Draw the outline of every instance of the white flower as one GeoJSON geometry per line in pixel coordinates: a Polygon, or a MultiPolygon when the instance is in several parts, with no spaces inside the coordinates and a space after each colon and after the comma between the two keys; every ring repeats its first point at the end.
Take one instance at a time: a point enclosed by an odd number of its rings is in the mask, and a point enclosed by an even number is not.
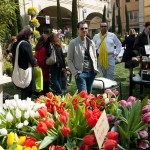
{"type": "Polygon", "coordinates": [[[31,118],[35,118],[36,113],[32,110],[31,109],[30,114],[31,118]]]}
{"type": "Polygon", "coordinates": [[[27,110],[24,114],[24,118],[28,119],[30,116],[29,110],[28,112],[27,110]]]}
{"type": "Polygon", "coordinates": [[[21,118],[21,111],[17,108],[15,112],[16,112],[16,118],[21,118]]]}
{"type": "Polygon", "coordinates": [[[107,94],[105,92],[103,95],[104,100],[105,99],[107,98],[107,94]]]}
{"type": "Polygon", "coordinates": [[[2,128],[1,130],[0,128],[0,134],[3,135],[7,135],[8,132],[7,132],[6,128],[2,128]]]}
{"type": "Polygon", "coordinates": [[[37,110],[35,113],[35,118],[39,118],[40,116],[40,115],[37,110]]]}
{"type": "Polygon", "coordinates": [[[11,113],[9,111],[6,115],[6,119],[8,122],[12,122],[13,121],[13,117],[11,113]]]}
{"type": "Polygon", "coordinates": [[[109,102],[109,98],[105,98],[105,104],[108,104],[109,102]]]}
{"type": "Polygon", "coordinates": [[[19,99],[19,95],[17,94],[15,95],[14,96],[14,100],[18,100],[19,99]]]}
{"type": "Polygon", "coordinates": [[[29,123],[26,119],[23,124],[25,125],[23,126],[27,126],[29,123]]]}
{"type": "Polygon", "coordinates": [[[23,123],[19,123],[19,124],[15,126],[19,129],[21,129],[22,128],[24,124],[23,123]]]}
{"type": "Polygon", "coordinates": [[[5,115],[5,113],[3,109],[1,107],[0,109],[0,114],[5,115]]]}

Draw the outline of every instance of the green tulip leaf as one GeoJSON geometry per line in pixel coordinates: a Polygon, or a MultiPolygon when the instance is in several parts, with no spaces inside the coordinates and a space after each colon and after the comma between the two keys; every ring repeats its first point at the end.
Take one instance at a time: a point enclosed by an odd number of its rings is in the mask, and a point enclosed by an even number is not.
{"type": "Polygon", "coordinates": [[[148,103],[148,96],[146,96],[142,101],[142,107],[146,106],[148,103]]]}
{"type": "Polygon", "coordinates": [[[39,150],[43,149],[53,142],[55,139],[56,141],[57,136],[46,136],[42,141],[39,147],[39,150]]]}

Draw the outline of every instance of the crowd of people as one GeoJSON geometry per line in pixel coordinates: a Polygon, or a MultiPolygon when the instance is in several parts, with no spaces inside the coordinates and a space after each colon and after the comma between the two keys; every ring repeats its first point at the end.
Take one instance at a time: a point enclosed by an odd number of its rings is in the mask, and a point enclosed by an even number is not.
{"type": "MultiPolygon", "coordinates": [[[[26,99],[27,97],[31,97],[35,90],[34,67],[38,66],[42,69],[43,79],[43,89],[41,94],[45,95],[49,92],[51,82],[53,85],[55,90],[55,94],[59,95],[63,95],[67,88],[67,78],[66,74],[67,72],[66,65],[68,65],[70,72],[74,76],[78,92],[80,92],[83,90],[87,91],[90,94],[92,91],[92,85],[96,75],[100,73],[106,78],[114,81],[115,60],[120,52],[122,47],[125,47],[125,52],[124,52],[122,61],[125,62],[125,68],[129,68],[132,57],[136,56],[140,53],[142,55],[146,55],[145,50],[145,45],[150,45],[150,22],[145,22],[145,28],[143,32],[137,35],[134,29],[129,29],[129,34],[122,43],[120,41],[114,33],[108,32],[108,26],[107,22],[100,22],[100,32],[94,35],[92,39],[88,34],[88,24],[84,21],[80,21],[77,25],[78,36],[74,39],[70,41],[68,48],[67,57],[67,62],[65,59],[62,49],[61,42],[56,34],[52,33],[48,35],[49,34],[42,34],[39,39],[35,47],[35,51],[34,55],[30,42],[33,36],[32,28],[26,28],[19,32],[19,33],[12,42],[10,50],[8,51],[12,53],[12,62],[14,65],[16,48],[20,41],[25,40],[20,45],[19,50],[18,65],[23,69],[29,68],[29,63],[32,67],[32,78],[31,82],[29,86],[25,88],[21,88],[21,99],[26,99]],[[52,65],[46,65],[46,59],[52,54],[52,49],[56,50],[55,51],[56,57],[56,63],[52,65]]],[[[133,77],[135,81],[139,77],[139,73],[138,76],[133,77]]]]}

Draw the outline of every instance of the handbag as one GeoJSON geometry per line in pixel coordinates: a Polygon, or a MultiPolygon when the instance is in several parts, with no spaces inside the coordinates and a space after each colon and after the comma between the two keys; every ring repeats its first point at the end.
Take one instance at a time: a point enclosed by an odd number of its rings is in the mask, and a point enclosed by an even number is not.
{"type": "Polygon", "coordinates": [[[27,42],[23,40],[20,42],[19,42],[16,48],[16,53],[15,58],[14,69],[12,75],[12,81],[16,86],[20,88],[24,88],[28,87],[31,82],[32,78],[32,68],[30,64],[29,63],[29,67],[26,69],[25,70],[19,67],[18,62],[19,51],[19,47],[22,42],[27,42]]]}
{"type": "Polygon", "coordinates": [[[51,49],[52,49],[51,55],[46,59],[46,64],[48,65],[52,65],[56,63],[56,55],[54,47],[52,45],[51,49]]]}
{"type": "Polygon", "coordinates": [[[141,80],[144,82],[149,82],[150,84],[150,70],[142,70],[141,73],[141,80]]]}
{"type": "Polygon", "coordinates": [[[41,92],[43,89],[43,75],[42,70],[39,66],[35,66],[37,67],[34,67],[34,74],[35,80],[36,90],[34,91],[38,92],[41,92]]]}

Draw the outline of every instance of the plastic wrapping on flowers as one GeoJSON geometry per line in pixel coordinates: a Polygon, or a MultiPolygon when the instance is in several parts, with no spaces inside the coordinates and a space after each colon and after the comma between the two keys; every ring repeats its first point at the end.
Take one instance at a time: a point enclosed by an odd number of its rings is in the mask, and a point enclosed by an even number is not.
{"type": "Polygon", "coordinates": [[[131,97],[126,101],[120,100],[122,101],[118,102],[118,91],[106,90],[104,94],[100,94],[96,95],[91,94],[89,95],[84,91],[78,94],[76,93],[72,96],[68,93],[63,97],[54,95],[50,92],[45,96],[41,96],[34,101],[34,102],[30,99],[24,100],[20,100],[16,94],[13,100],[6,100],[4,104],[2,109],[0,109],[0,145],[5,149],[12,149],[12,147],[17,149],[22,148],[22,150],[26,150],[29,148],[33,150],[39,149],[68,150],[78,149],[83,150],[98,149],[98,146],[93,129],[101,115],[102,112],[105,108],[110,126],[110,127],[115,125],[118,133],[114,132],[108,132],[106,139],[103,146],[102,146],[105,150],[110,149],[118,149],[117,142],[126,149],[130,149],[132,144],[137,148],[144,148],[149,146],[149,135],[148,130],[149,124],[150,102],[146,99],[141,102],[133,97],[131,97]],[[141,115],[142,119],[137,116],[141,115]],[[128,147],[127,145],[131,145],[128,147]]]}

